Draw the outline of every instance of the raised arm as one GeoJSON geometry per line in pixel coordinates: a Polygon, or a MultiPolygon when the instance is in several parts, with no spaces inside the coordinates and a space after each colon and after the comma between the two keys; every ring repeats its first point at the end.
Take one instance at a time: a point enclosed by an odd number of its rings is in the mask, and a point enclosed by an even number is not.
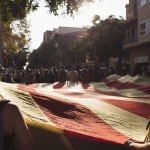
{"type": "Polygon", "coordinates": [[[15,136],[16,139],[18,144],[21,149],[22,150],[34,150],[34,143],[31,135],[26,124],[22,115],[18,107],[15,105],[11,103],[8,103],[5,107],[3,111],[3,118],[4,124],[3,122],[4,130],[5,132],[11,134],[14,132],[15,136]]]}

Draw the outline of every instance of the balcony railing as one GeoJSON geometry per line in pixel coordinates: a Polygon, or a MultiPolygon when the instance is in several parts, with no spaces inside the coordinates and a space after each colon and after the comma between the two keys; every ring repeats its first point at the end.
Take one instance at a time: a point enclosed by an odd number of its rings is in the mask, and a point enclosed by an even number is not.
{"type": "Polygon", "coordinates": [[[131,20],[133,18],[137,17],[137,10],[127,13],[126,20],[131,20]]]}
{"type": "Polygon", "coordinates": [[[123,40],[123,45],[125,45],[137,42],[138,40],[138,36],[136,36],[123,40]]]}

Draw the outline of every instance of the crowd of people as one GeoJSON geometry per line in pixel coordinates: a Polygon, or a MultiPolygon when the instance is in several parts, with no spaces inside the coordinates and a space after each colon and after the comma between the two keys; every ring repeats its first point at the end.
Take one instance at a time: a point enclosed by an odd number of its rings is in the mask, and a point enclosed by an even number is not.
{"type": "MultiPolygon", "coordinates": [[[[15,69],[5,70],[1,65],[0,67],[1,81],[9,83],[20,83],[24,84],[43,83],[53,83],[58,81],[61,82],[69,81],[78,84],[78,80],[84,83],[86,83],[94,81],[96,82],[103,78],[112,74],[116,73],[118,74],[112,67],[107,70],[100,70],[100,69],[96,67],[92,68],[86,68],[78,70],[75,70],[75,67],[73,66],[69,69],[63,66],[58,70],[55,66],[50,69],[31,69],[13,70],[15,69]]],[[[31,150],[35,148],[33,148],[34,143],[32,138],[29,132],[24,120],[18,107],[8,101],[4,100],[0,101],[0,112],[0,119],[2,116],[2,121],[4,132],[8,134],[11,138],[14,132],[15,136],[22,150],[31,149],[31,150]],[[6,118],[12,118],[8,123],[6,119],[6,118]],[[13,113],[15,113],[15,116],[19,115],[17,116],[19,117],[10,117],[14,114],[13,113]],[[12,126],[18,127],[16,128],[12,128],[12,126]],[[2,105],[4,107],[1,107],[1,103],[2,105]]],[[[141,144],[139,143],[134,142],[132,139],[128,139],[124,144],[127,148],[127,149],[136,150],[149,150],[150,148],[150,142],[141,144]]],[[[149,76],[150,68],[150,67],[143,67],[140,71],[136,68],[132,71],[131,75],[133,76],[139,74],[143,76],[149,76]]],[[[128,74],[126,67],[124,67],[120,73],[121,76],[128,74]]],[[[11,145],[7,143],[4,147],[9,146],[7,145],[11,145]]],[[[1,147],[1,142],[0,145],[1,147]]]]}
{"type": "MultiPolygon", "coordinates": [[[[43,83],[49,83],[60,82],[71,81],[76,82],[80,81],[84,83],[86,83],[94,81],[98,81],[103,78],[107,76],[108,76],[108,72],[103,70],[98,69],[97,67],[91,68],[86,68],[78,70],[75,70],[75,67],[73,66],[70,68],[66,68],[62,66],[59,70],[58,70],[55,66],[50,69],[42,69],[44,68],[38,69],[28,69],[30,68],[23,70],[25,69],[19,70],[11,69],[6,71],[5,69],[1,70],[1,81],[9,83],[20,83],[24,84],[43,83]]],[[[109,73],[110,75],[110,72],[109,73]]]]}
{"type": "Polygon", "coordinates": [[[63,66],[59,69],[55,68],[57,67],[55,65],[54,67],[46,69],[42,68],[38,69],[30,69],[30,68],[19,70],[12,69],[8,70],[2,69],[2,67],[0,67],[0,75],[1,81],[9,83],[20,83],[24,84],[43,83],[52,83],[60,81],[58,82],[72,81],[78,83],[78,81],[81,81],[82,83],[97,82],[106,77],[115,73],[116,74],[124,76],[125,75],[130,74],[132,76],[134,76],[138,74],[144,76],[149,76],[150,78],[150,66],[139,69],[135,67],[131,73],[131,74],[129,72],[129,71],[125,65],[120,72],[114,70],[113,67],[111,67],[107,70],[101,69],[97,67],[84,67],[86,68],[75,70],[77,69],[73,66],[70,68],[66,68],[63,66]]]}

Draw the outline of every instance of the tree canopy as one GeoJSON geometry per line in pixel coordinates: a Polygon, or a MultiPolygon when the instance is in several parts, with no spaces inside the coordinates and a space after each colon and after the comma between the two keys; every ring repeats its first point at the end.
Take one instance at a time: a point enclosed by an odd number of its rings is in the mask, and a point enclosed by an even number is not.
{"type": "Polygon", "coordinates": [[[28,67],[33,68],[39,68],[41,66],[45,67],[49,67],[49,64],[53,62],[57,57],[56,52],[57,52],[55,44],[55,40],[52,40],[48,41],[48,43],[42,43],[40,47],[36,50],[35,50],[31,53],[30,53],[28,61],[29,63],[28,67]]]}
{"type": "MultiPolygon", "coordinates": [[[[122,42],[124,38],[125,34],[122,24],[123,19],[121,18],[116,18],[116,17],[112,15],[107,18],[104,20],[100,20],[100,16],[96,15],[92,18],[93,26],[89,28],[85,28],[86,35],[83,37],[70,43],[67,43],[63,37],[59,36],[59,39],[52,41],[55,43],[57,43],[57,47],[54,43],[53,46],[55,47],[49,46],[49,51],[50,49],[49,55],[50,53],[53,57],[62,62],[63,65],[68,65],[72,63],[79,62],[85,62],[85,59],[87,59],[91,62],[95,60],[95,58],[99,57],[99,62],[106,62],[107,66],[109,63],[109,58],[112,57],[121,59],[121,56],[124,56],[125,54],[122,49],[122,42]],[[57,50],[57,54],[53,54],[56,52],[57,50]]],[[[45,57],[46,58],[42,57],[45,52],[44,51],[48,48],[44,47],[39,51],[35,52],[31,55],[33,55],[36,57],[34,59],[30,57],[30,62],[38,58],[37,55],[41,57],[41,60],[37,60],[40,62],[44,65],[45,64],[47,64],[42,61],[42,59],[46,59],[44,61],[50,64],[52,61],[52,59],[47,59],[48,56],[45,53],[45,57]],[[40,54],[40,51],[44,53],[40,54]]]]}
{"type": "Polygon", "coordinates": [[[73,51],[77,51],[78,53],[78,55],[84,55],[91,61],[95,60],[93,59],[97,57],[98,57],[100,62],[108,62],[109,57],[121,57],[122,54],[123,56],[122,46],[122,42],[124,38],[125,34],[122,24],[123,19],[121,18],[119,18],[119,19],[112,15],[105,19],[106,20],[101,20],[99,15],[95,15],[92,20],[93,24],[93,26],[87,29],[87,36],[81,39],[81,41],[79,41],[76,43],[72,43],[72,46],[70,46],[70,50],[73,51]]]}
{"type": "MultiPolygon", "coordinates": [[[[10,19],[16,20],[25,18],[27,14],[31,11],[33,11],[37,10],[40,4],[41,3],[37,0],[1,0],[0,3],[0,15],[2,16],[2,20],[4,21],[10,19]]],[[[85,3],[91,3],[95,1],[96,0],[44,0],[45,2],[45,7],[49,8],[50,13],[53,13],[54,15],[58,15],[58,11],[62,8],[65,14],[69,14],[73,15],[74,13],[74,12],[78,11],[78,8],[82,6],[85,3]]]]}
{"type": "Polygon", "coordinates": [[[12,52],[15,53],[20,51],[20,50],[24,51],[29,48],[30,39],[29,32],[30,34],[29,27],[30,26],[26,19],[22,19],[22,20],[12,22],[6,21],[8,22],[3,22],[2,39],[2,40],[4,44],[4,45],[8,52],[12,52]]]}

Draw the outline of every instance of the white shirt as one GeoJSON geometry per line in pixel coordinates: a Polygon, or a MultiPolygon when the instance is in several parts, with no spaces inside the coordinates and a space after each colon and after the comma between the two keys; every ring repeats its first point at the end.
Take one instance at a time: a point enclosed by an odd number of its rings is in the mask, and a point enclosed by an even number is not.
{"type": "Polygon", "coordinates": [[[69,75],[70,79],[70,81],[76,81],[77,79],[78,74],[77,71],[73,71],[75,70],[71,71],[70,71],[69,75]]]}

